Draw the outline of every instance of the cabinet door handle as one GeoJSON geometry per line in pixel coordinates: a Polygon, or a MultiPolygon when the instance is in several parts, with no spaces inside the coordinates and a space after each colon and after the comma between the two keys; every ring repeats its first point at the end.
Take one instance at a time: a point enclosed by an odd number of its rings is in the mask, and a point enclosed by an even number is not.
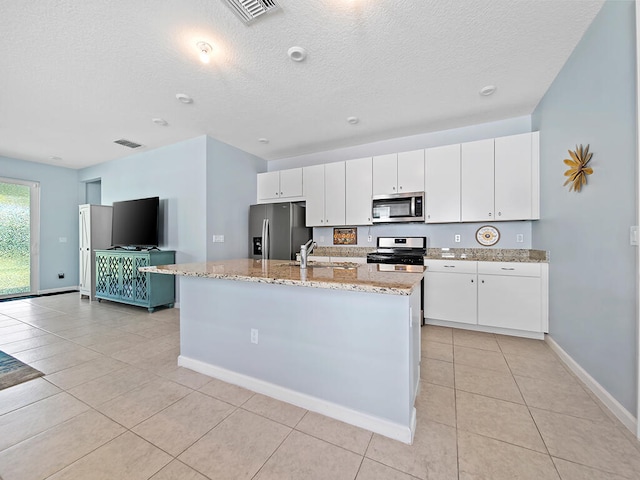
{"type": "Polygon", "coordinates": [[[396,187],[394,186],[391,188],[394,190],[396,190],[396,187]]]}
{"type": "Polygon", "coordinates": [[[501,212],[498,212],[498,216],[501,216],[501,212]]]}
{"type": "Polygon", "coordinates": [[[283,192],[280,192],[281,197],[283,194],[283,192]]]}
{"type": "Polygon", "coordinates": [[[475,280],[471,279],[471,283],[474,283],[474,281],[475,280]]]}
{"type": "Polygon", "coordinates": [[[503,267],[500,268],[503,270],[512,271],[516,269],[512,267],[511,268],[503,267]]]}
{"type": "Polygon", "coordinates": [[[483,280],[480,282],[484,284],[486,282],[483,280]]]}
{"type": "Polygon", "coordinates": [[[455,268],[455,266],[453,265],[444,265],[444,268],[455,268]]]}
{"type": "Polygon", "coordinates": [[[401,186],[398,188],[401,190],[404,188],[401,186]]]}

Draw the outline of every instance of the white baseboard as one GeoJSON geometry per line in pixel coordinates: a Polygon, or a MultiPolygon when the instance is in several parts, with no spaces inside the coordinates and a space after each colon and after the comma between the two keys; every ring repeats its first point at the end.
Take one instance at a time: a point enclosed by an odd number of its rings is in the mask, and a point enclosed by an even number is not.
{"type": "Polygon", "coordinates": [[[285,388],[256,378],[241,374],[181,355],[178,358],[178,365],[221,380],[268,396],[332,418],[382,435],[408,444],[412,443],[416,425],[416,411],[413,407],[412,416],[409,426],[399,424],[345,407],[325,400],[285,388]]]}
{"type": "Polygon", "coordinates": [[[545,340],[551,348],[567,366],[596,396],[623,424],[629,430],[635,435],[637,435],[637,419],[623,406],[601,385],[587,372],[565,351],[560,346],[551,336],[547,335],[545,340]]]}
{"type": "Polygon", "coordinates": [[[440,326],[481,332],[490,333],[528,338],[540,340],[544,340],[544,333],[538,332],[519,330],[473,324],[469,324],[458,322],[453,322],[428,318],[424,318],[425,324],[430,325],[440,326]]]}
{"type": "Polygon", "coordinates": [[[75,291],[79,291],[79,286],[68,286],[66,287],[54,288],[52,289],[38,290],[37,293],[39,295],[55,293],[64,292],[75,291]]]}

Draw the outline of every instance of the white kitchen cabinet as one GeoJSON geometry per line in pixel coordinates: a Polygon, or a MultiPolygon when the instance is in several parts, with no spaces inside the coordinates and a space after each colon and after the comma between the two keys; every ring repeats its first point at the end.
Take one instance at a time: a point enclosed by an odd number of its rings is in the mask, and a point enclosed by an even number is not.
{"type": "Polygon", "coordinates": [[[424,150],[419,150],[376,156],[373,157],[373,172],[372,189],[373,195],[379,195],[401,193],[420,192],[424,191],[424,150]]]}
{"type": "Polygon", "coordinates": [[[306,223],[307,227],[320,226],[336,226],[345,225],[345,162],[336,162],[331,164],[317,165],[303,168],[303,178],[305,187],[306,209],[306,223]]]}
{"type": "Polygon", "coordinates": [[[261,173],[257,175],[257,182],[258,202],[271,201],[289,201],[294,198],[303,196],[303,175],[302,168],[295,168],[286,170],[261,173]]]}
{"type": "Polygon", "coordinates": [[[424,318],[477,325],[477,262],[469,261],[426,260],[424,264],[428,267],[425,274],[424,309],[424,318]]]}
{"type": "Polygon", "coordinates": [[[372,198],[372,157],[350,160],[345,163],[345,225],[371,225],[372,198]]]}
{"type": "Polygon", "coordinates": [[[504,262],[484,262],[431,259],[424,262],[427,267],[425,274],[424,313],[426,323],[491,332],[541,338],[544,332],[548,332],[548,263],[504,262]]]}
{"type": "Polygon", "coordinates": [[[466,143],[462,144],[461,173],[462,182],[461,195],[461,218],[462,222],[483,221],[501,221],[535,219],[539,219],[539,132],[528,133],[466,143]]]}
{"type": "Polygon", "coordinates": [[[545,282],[542,272],[544,264],[528,263],[478,262],[478,325],[536,332],[546,331],[545,325],[543,287],[545,282]]]}
{"type": "Polygon", "coordinates": [[[494,220],[494,139],[487,139],[474,142],[462,143],[461,148],[461,218],[462,222],[479,221],[489,221],[494,220]]]}
{"type": "Polygon", "coordinates": [[[538,150],[539,132],[495,138],[495,158],[494,162],[495,174],[495,220],[510,220],[533,219],[539,218],[539,174],[538,169],[539,163],[538,150]]]}
{"type": "Polygon", "coordinates": [[[425,191],[425,153],[424,149],[405,152],[398,153],[398,193],[421,192],[425,191]]]}
{"type": "Polygon", "coordinates": [[[96,276],[95,267],[95,249],[108,249],[111,245],[112,213],[112,207],[108,206],[84,204],[79,206],[79,290],[81,296],[86,296],[91,300],[95,300],[95,280],[96,276]]]}
{"type": "Polygon", "coordinates": [[[425,149],[425,223],[437,223],[460,222],[461,218],[461,144],[456,144],[439,147],[425,149]]]}

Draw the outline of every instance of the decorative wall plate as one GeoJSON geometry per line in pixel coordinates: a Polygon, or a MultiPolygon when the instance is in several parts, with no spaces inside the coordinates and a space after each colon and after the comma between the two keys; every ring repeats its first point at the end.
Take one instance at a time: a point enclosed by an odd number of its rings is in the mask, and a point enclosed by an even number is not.
{"type": "Polygon", "coordinates": [[[489,225],[486,225],[479,228],[476,233],[476,239],[478,243],[484,246],[493,246],[499,241],[500,237],[500,233],[497,228],[489,225]]]}

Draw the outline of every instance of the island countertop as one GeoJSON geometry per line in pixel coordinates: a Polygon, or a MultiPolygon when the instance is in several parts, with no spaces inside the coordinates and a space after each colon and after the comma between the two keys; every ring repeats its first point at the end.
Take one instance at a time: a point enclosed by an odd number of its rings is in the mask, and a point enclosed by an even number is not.
{"type": "Polygon", "coordinates": [[[419,286],[423,276],[423,267],[410,267],[414,271],[393,270],[394,266],[371,264],[354,264],[336,265],[310,264],[309,268],[303,270],[293,262],[284,260],[269,260],[235,259],[208,262],[140,267],[140,271],[154,273],[275,284],[303,286],[307,287],[398,295],[409,295],[419,286]]]}

